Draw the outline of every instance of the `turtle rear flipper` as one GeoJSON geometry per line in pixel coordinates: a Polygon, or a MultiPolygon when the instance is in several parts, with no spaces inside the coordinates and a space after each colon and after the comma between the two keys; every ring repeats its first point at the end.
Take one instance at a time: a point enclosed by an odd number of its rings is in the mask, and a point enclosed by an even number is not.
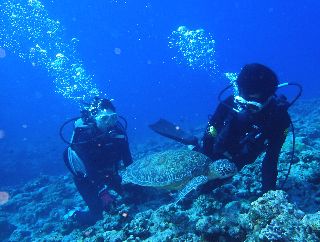
{"type": "Polygon", "coordinates": [[[176,204],[181,200],[190,192],[193,190],[195,190],[198,186],[203,184],[207,182],[208,181],[208,177],[204,176],[199,176],[195,177],[187,183],[185,187],[179,192],[176,199],[174,203],[176,204]]]}

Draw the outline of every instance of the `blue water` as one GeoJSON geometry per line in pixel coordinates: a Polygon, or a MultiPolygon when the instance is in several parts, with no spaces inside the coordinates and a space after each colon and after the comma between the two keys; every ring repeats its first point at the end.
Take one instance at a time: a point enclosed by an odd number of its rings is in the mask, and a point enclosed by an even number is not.
{"type": "MultiPolygon", "coordinates": [[[[156,136],[146,126],[161,117],[166,118],[180,124],[187,129],[205,125],[208,114],[212,113],[217,103],[217,94],[229,82],[220,76],[213,76],[203,70],[195,70],[171,59],[178,54],[168,47],[168,38],[174,30],[183,25],[191,29],[203,29],[212,35],[216,42],[216,59],[220,72],[238,72],[244,64],[254,62],[262,63],[275,70],[281,82],[292,81],[301,83],[304,88],[303,98],[317,98],[320,93],[320,87],[318,75],[320,55],[319,38],[319,18],[320,2],[316,0],[298,1],[273,0],[269,1],[218,1],[212,0],[194,1],[145,0],[91,1],[41,1],[52,19],[59,20],[64,29],[64,39],[78,38],[79,42],[78,54],[83,61],[86,71],[94,76],[93,80],[108,98],[113,98],[119,114],[127,118],[130,143],[146,142],[156,136]]],[[[1,110],[0,127],[5,136],[0,139],[1,152],[0,157],[0,167],[6,166],[10,162],[11,181],[21,181],[20,177],[36,176],[40,173],[56,173],[65,172],[61,156],[64,146],[58,135],[60,125],[69,118],[80,115],[78,104],[56,93],[52,77],[42,68],[32,66],[30,62],[23,60],[7,49],[5,58],[0,58],[0,69],[1,85],[0,106],[1,110]]],[[[290,97],[295,93],[293,89],[286,92],[290,97]]]]}

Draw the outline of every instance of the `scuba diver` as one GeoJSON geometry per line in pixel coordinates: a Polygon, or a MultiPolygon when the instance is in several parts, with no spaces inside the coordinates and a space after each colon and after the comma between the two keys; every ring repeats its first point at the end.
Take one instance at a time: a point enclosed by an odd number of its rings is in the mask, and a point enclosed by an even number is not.
{"type": "MultiPolygon", "coordinates": [[[[167,121],[162,119],[150,126],[155,132],[178,141],[184,144],[191,145],[194,150],[201,152],[209,157],[214,161],[221,159],[227,159],[235,164],[239,172],[246,164],[253,163],[261,153],[266,152],[262,164],[262,192],[264,193],[270,190],[275,190],[278,171],[277,166],[280,152],[287,135],[289,128],[292,123],[287,109],[301,96],[302,89],[299,84],[287,83],[279,85],[278,79],[275,73],[267,67],[261,64],[253,63],[244,66],[235,81],[221,92],[219,96],[220,102],[216,110],[210,118],[202,139],[201,146],[198,142],[197,138],[180,129],[176,129],[177,126],[167,121]],[[294,85],[300,87],[300,92],[294,100],[289,103],[284,95],[276,96],[276,90],[281,86],[294,85]],[[221,101],[221,97],[224,92],[233,86],[234,90],[234,94],[221,101]]],[[[287,179],[291,167],[291,163],[285,180],[287,179]]],[[[294,141],[293,146],[292,159],[294,151],[294,141]]]]}
{"type": "Polygon", "coordinates": [[[126,127],[120,122],[114,106],[109,100],[96,97],[92,103],[88,105],[81,111],[82,115],[80,118],[75,118],[68,121],[63,124],[60,130],[60,134],[62,139],[69,144],[68,148],[64,151],[64,161],[69,171],[72,173],[74,182],[79,192],[89,209],[89,211],[73,211],[66,217],[71,217],[76,220],[79,224],[86,225],[94,224],[98,220],[102,218],[102,213],[110,207],[114,200],[113,196],[110,193],[111,188],[119,194],[122,194],[121,179],[117,171],[123,166],[127,166],[132,163],[132,159],[126,132],[126,127]],[[71,142],[66,141],[62,134],[63,127],[75,119],[74,126],[71,142]]]}

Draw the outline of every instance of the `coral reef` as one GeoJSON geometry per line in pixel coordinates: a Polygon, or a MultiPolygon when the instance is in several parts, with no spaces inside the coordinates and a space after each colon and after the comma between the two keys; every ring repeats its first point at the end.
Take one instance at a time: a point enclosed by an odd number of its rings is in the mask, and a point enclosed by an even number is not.
{"type": "MultiPolygon", "coordinates": [[[[246,166],[237,174],[231,178],[220,181],[213,181],[206,184],[186,196],[184,200],[177,204],[173,203],[173,196],[168,191],[151,188],[144,188],[126,185],[126,197],[116,196],[116,205],[104,214],[103,218],[94,225],[89,227],[83,227],[70,220],[64,220],[64,215],[75,207],[85,208],[85,204],[78,194],[70,176],[42,176],[19,187],[8,187],[5,191],[11,195],[9,201],[0,206],[0,241],[164,241],[320,241],[320,211],[318,210],[320,201],[320,133],[319,129],[320,105],[320,100],[302,101],[292,108],[291,114],[296,125],[297,145],[291,171],[286,184],[282,187],[289,165],[291,150],[291,135],[288,136],[280,157],[278,181],[279,190],[261,194],[261,157],[254,163],[246,166]]],[[[132,149],[136,160],[157,151],[181,147],[173,142],[154,143],[140,144],[132,149]]]]}
{"type": "Polygon", "coordinates": [[[306,226],[303,222],[304,212],[299,209],[295,205],[288,202],[287,195],[284,191],[272,191],[265,194],[252,203],[251,204],[248,214],[250,224],[253,228],[253,230],[247,238],[247,241],[255,241],[255,237],[266,241],[317,241],[317,236],[312,231],[309,226],[306,226]]]}

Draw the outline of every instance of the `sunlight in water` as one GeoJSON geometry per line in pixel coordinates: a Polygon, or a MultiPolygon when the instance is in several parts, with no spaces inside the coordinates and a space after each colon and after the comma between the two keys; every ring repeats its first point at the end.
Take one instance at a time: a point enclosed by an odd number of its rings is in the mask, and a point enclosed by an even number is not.
{"type": "Polygon", "coordinates": [[[91,98],[100,94],[100,93],[92,79],[92,76],[85,70],[82,62],[76,52],[76,48],[78,40],[74,38],[70,41],[64,40],[64,30],[59,21],[51,19],[42,3],[37,0],[24,0],[20,1],[14,0],[6,0],[0,3],[0,56],[5,56],[5,50],[12,52],[24,60],[29,61],[35,67],[44,68],[53,79],[57,93],[61,94],[66,98],[76,100],[86,100],[91,98]]]}

